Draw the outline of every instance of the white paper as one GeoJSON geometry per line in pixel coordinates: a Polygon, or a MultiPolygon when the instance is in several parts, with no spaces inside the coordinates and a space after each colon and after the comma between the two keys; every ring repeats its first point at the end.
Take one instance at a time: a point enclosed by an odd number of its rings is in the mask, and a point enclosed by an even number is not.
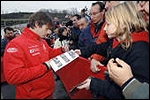
{"type": "Polygon", "coordinates": [[[50,60],[50,64],[52,68],[55,72],[62,68],[74,60],[80,56],[78,54],[73,51],[75,50],[71,50],[69,51],[64,53],[55,57],[56,58],[53,58],[50,60]]]}

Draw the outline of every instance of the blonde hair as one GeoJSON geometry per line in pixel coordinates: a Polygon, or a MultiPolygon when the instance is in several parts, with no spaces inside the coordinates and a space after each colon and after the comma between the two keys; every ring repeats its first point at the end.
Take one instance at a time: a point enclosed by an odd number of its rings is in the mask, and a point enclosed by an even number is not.
{"type": "Polygon", "coordinates": [[[132,40],[131,33],[135,32],[139,33],[137,32],[143,31],[147,31],[146,26],[147,25],[141,14],[138,12],[136,7],[132,1],[128,1],[130,2],[125,2],[118,5],[114,7],[112,7],[106,12],[105,16],[106,18],[106,22],[109,22],[114,24],[117,28],[115,32],[113,33],[115,33],[117,38],[119,38],[121,47],[125,49],[128,49],[132,44],[132,40]]]}

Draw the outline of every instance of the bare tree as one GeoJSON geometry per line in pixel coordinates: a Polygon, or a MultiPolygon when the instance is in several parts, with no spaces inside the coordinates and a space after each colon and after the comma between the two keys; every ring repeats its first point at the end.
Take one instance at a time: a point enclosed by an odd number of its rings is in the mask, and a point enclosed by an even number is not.
{"type": "Polygon", "coordinates": [[[71,8],[71,13],[72,15],[77,14],[78,14],[77,8],[71,8]]]}
{"type": "Polygon", "coordinates": [[[53,13],[58,13],[58,11],[59,10],[55,9],[54,8],[53,13]]]}
{"type": "Polygon", "coordinates": [[[64,14],[68,14],[68,11],[66,10],[62,10],[63,15],[64,14]]]}

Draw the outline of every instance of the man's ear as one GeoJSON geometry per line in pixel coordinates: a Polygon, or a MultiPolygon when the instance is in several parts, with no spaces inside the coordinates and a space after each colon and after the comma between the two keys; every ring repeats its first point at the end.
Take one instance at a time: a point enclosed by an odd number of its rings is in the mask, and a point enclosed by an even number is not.
{"type": "Polygon", "coordinates": [[[38,22],[36,20],[35,25],[36,28],[39,27],[38,22]]]}
{"type": "Polygon", "coordinates": [[[104,15],[105,13],[105,9],[103,9],[101,13],[104,15]]]}

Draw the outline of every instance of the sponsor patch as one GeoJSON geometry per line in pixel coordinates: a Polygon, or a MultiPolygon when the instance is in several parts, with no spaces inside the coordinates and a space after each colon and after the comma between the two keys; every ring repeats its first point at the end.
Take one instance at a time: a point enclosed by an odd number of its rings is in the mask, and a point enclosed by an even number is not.
{"type": "Polygon", "coordinates": [[[39,52],[39,48],[33,48],[28,51],[31,53],[31,54],[37,52],[39,52]]]}
{"type": "Polygon", "coordinates": [[[39,49],[40,48],[31,48],[29,51],[32,56],[35,56],[40,54],[39,49]]]}
{"type": "Polygon", "coordinates": [[[8,47],[7,52],[17,52],[19,50],[16,48],[9,48],[8,47]]]}

